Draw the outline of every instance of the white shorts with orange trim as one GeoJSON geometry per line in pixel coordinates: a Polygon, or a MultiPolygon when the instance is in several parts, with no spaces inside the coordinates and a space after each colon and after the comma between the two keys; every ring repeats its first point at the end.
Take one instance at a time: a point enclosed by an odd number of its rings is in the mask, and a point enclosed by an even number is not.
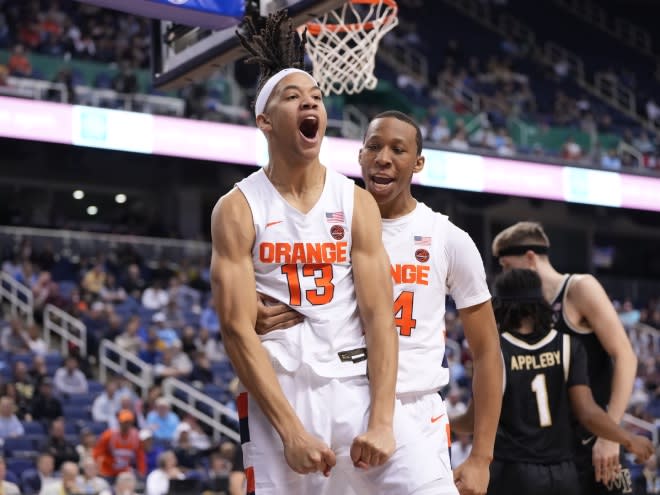
{"type": "Polygon", "coordinates": [[[409,495],[424,486],[444,478],[453,486],[453,481],[448,462],[444,464],[439,456],[431,456],[427,453],[434,451],[433,441],[422,433],[421,428],[398,401],[395,409],[394,426],[397,448],[391,459],[382,466],[365,470],[355,468],[350,458],[350,449],[353,438],[366,431],[370,397],[368,379],[363,376],[343,378],[326,378],[315,375],[307,368],[301,368],[293,375],[277,368],[278,378],[284,393],[308,431],[323,439],[333,450],[338,458],[329,480],[320,474],[300,475],[291,470],[284,457],[281,440],[256,403],[245,392],[240,395],[238,401],[244,459],[248,481],[248,495],[347,495],[344,489],[347,485],[360,495],[409,495]],[[336,487],[335,481],[345,482],[341,488],[336,487]]]}

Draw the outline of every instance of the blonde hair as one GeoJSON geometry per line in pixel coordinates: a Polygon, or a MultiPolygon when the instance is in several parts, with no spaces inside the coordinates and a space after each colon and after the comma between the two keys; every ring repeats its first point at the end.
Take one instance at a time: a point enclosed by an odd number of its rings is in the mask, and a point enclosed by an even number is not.
{"type": "Polygon", "coordinates": [[[494,239],[492,243],[492,251],[494,256],[499,256],[500,251],[515,246],[528,244],[550,247],[550,242],[541,224],[537,222],[523,221],[515,224],[501,231],[494,239]]]}

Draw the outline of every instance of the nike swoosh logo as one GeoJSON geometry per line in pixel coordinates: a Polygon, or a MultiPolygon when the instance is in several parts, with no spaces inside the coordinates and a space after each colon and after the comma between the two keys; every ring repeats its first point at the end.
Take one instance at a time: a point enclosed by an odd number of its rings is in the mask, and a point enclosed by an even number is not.
{"type": "Polygon", "coordinates": [[[283,221],[273,221],[275,222],[271,222],[267,223],[265,227],[267,228],[280,223],[283,223],[283,221]]]}
{"type": "Polygon", "coordinates": [[[446,415],[444,414],[442,414],[436,417],[431,417],[431,423],[434,423],[438,421],[446,415]]]}
{"type": "Polygon", "coordinates": [[[586,439],[581,440],[582,445],[586,445],[592,441],[595,437],[593,436],[591,436],[586,439]]]}

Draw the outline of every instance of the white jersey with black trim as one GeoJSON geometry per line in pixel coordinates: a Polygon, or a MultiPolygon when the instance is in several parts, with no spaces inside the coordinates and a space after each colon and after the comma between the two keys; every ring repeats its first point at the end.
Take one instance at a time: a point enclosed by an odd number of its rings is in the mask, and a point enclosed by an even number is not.
{"type": "Polygon", "coordinates": [[[391,269],[394,285],[394,304],[395,320],[399,334],[400,349],[397,394],[421,394],[437,391],[449,383],[449,371],[444,361],[445,353],[445,304],[447,294],[451,295],[459,309],[482,303],[490,299],[482,260],[477,249],[469,235],[451,223],[447,217],[418,202],[415,209],[410,213],[397,219],[383,219],[383,241],[391,262],[391,269]]]}
{"type": "Polygon", "coordinates": [[[355,182],[326,167],[325,184],[319,200],[309,212],[304,214],[289,204],[274,187],[262,169],[238,183],[237,187],[245,196],[251,209],[256,235],[252,251],[257,290],[291,307],[306,317],[303,322],[291,328],[271,332],[260,339],[272,358],[288,371],[293,371],[306,364],[319,376],[332,377],[358,376],[367,373],[364,351],[341,360],[338,353],[366,347],[358,312],[351,261],[351,234],[355,189],[355,182]]]}

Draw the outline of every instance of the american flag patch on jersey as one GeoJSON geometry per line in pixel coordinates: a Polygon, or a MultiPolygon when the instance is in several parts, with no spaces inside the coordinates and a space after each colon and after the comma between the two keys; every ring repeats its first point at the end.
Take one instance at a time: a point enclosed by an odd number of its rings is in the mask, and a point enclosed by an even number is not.
{"type": "Polygon", "coordinates": [[[337,212],[326,212],[325,214],[327,222],[332,223],[344,223],[345,221],[345,216],[343,211],[339,211],[337,212]]]}
{"type": "Polygon", "coordinates": [[[429,236],[414,236],[414,243],[415,245],[424,246],[430,246],[431,244],[431,237],[429,236]]]}

